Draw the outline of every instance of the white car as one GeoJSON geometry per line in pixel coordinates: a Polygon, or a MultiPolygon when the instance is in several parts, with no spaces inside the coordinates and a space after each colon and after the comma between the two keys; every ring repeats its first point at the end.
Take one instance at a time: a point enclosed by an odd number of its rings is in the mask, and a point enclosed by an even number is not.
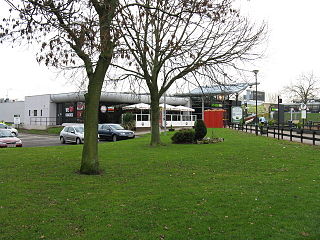
{"type": "Polygon", "coordinates": [[[6,129],[10,130],[11,133],[15,135],[13,136],[16,136],[17,138],[18,134],[18,130],[14,128],[3,123],[0,123],[0,129],[6,129]]]}

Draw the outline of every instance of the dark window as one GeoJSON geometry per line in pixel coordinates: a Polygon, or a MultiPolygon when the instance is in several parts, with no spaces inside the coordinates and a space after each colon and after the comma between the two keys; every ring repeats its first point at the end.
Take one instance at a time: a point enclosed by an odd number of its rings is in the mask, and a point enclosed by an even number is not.
{"type": "Polygon", "coordinates": [[[43,111],[41,109],[40,116],[44,115],[43,114],[43,111]]]}
{"type": "Polygon", "coordinates": [[[34,116],[37,116],[37,110],[34,110],[34,116]]]}
{"type": "Polygon", "coordinates": [[[29,110],[29,116],[31,116],[31,110],[29,110]]]}

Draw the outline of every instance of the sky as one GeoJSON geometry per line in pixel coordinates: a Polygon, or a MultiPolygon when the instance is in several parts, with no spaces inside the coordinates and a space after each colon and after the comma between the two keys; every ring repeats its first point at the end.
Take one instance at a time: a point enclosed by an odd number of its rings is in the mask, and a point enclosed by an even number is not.
{"type": "MultiPolygon", "coordinates": [[[[315,75],[320,77],[320,67],[318,57],[320,54],[320,15],[318,12],[320,8],[320,0],[314,0],[239,0],[242,13],[248,15],[252,21],[257,22],[266,21],[268,25],[268,38],[266,50],[264,58],[255,62],[250,68],[259,70],[258,77],[258,82],[260,82],[258,89],[267,93],[279,93],[284,86],[288,85],[303,73],[307,73],[313,71],[315,75]]],[[[61,74],[57,75],[58,70],[40,65],[36,62],[36,52],[34,47],[30,46],[25,46],[12,48],[7,45],[0,45],[0,98],[6,98],[22,100],[26,96],[77,91],[80,87],[66,79],[61,74]]],[[[5,2],[0,2],[0,9],[2,9],[5,2]]],[[[254,74],[252,74],[252,81],[254,81],[254,74]]],[[[0,14],[3,15],[3,10],[1,10],[0,14]]]]}

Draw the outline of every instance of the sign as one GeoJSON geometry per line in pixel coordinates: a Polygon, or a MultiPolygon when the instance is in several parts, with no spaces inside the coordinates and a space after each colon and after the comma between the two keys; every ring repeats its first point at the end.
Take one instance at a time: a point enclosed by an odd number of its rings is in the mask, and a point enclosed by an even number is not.
{"type": "Polygon", "coordinates": [[[234,106],[233,108],[232,106],[231,112],[232,122],[235,123],[240,123],[240,122],[243,117],[243,113],[242,108],[238,106],[234,106]]]}
{"type": "Polygon", "coordinates": [[[103,104],[100,108],[100,110],[102,113],[106,113],[107,109],[108,108],[104,105],[103,104]]]}
{"type": "Polygon", "coordinates": [[[16,125],[21,124],[21,120],[20,115],[14,115],[14,124],[18,124],[16,125]]]}
{"type": "Polygon", "coordinates": [[[215,104],[211,104],[211,107],[221,108],[222,106],[222,104],[214,103],[215,104]]]}
{"type": "Polygon", "coordinates": [[[108,107],[107,110],[108,108],[108,112],[114,112],[115,111],[114,107],[108,107]]]}
{"type": "Polygon", "coordinates": [[[302,119],[306,119],[307,117],[307,111],[305,110],[301,110],[301,117],[302,119]]]}
{"type": "Polygon", "coordinates": [[[307,110],[307,105],[303,103],[300,105],[300,109],[298,110],[307,110]]]}
{"type": "Polygon", "coordinates": [[[80,111],[84,110],[85,106],[85,103],[83,102],[77,102],[77,110],[82,110],[80,111]]]}

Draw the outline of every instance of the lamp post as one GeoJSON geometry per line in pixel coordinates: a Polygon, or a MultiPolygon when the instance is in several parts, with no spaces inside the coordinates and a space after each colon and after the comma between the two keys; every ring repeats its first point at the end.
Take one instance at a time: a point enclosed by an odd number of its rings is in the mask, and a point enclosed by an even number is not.
{"type": "Polygon", "coordinates": [[[256,108],[255,110],[256,114],[255,125],[256,135],[258,135],[258,115],[257,100],[257,84],[258,86],[257,79],[257,75],[259,71],[260,70],[253,70],[253,72],[255,75],[255,80],[256,90],[255,99],[256,103],[255,108],[256,108]]]}

